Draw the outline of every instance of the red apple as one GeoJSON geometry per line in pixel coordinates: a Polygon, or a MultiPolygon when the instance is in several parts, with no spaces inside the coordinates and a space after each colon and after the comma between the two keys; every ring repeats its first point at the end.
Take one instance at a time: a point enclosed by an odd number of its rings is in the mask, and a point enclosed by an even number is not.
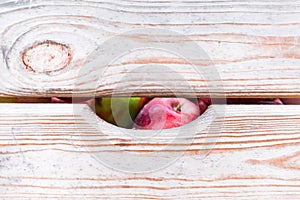
{"type": "Polygon", "coordinates": [[[51,100],[52,103],[81,103],[83,104],[90,100],[90,98],[72,98],[58,97],[60,98],[56,97],[52,97],[51,100]]]}
{"type": "Polygon", "coordinates": [[[282,100],[283,104],[289,104],[300,105],[300,98],[283,98],[282,100]]]}
{"type": "Polygon", "coordinates": [[[198,101],[197,102],[200,110],[200,114],[203,114],[205,112],[209,105],[211,105],[211,99],[207,98],[198,98],[198,101]]]}
{"type": "Polygon", "coordinates": [[[183,98],[154,98],[146,104],[136,117],[135,121],[134,128],[138,129],[142,129],[155,130],[172,128],[181,126],[190,122],[197,118],[200,114],[200,110],[198,106],[187,99],[183,98]]]}
{"type": "MultiPolygon", "coordinates": [[[[283,104],[281,100],[278,98],[274,99],[258,98],[227,98],[226,100],[227,104],[283,104]]],[[[199,106],[204,108],[208,106],[213,103],[212,102],[211,99],[207,98],[198,98],[198,104],[199,106]]],[[[203,112],[203,109],[202,110],[203,112]]]]}
{"type": "Polygon", "coordinates": [[[228,98],[227,100],[227,104],[282,104],[281,100],[277,98],[273,99],[263,98],[228,98]]]}

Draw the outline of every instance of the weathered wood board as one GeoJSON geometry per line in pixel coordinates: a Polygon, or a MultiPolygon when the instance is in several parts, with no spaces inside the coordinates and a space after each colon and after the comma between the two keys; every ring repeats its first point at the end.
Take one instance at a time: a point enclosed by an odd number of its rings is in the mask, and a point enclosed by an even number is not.
{"type": "MultiPolygon", "coordinates": [[[[114,170],[100,163],[92,156],[92,152],[111,150],[111,146],[127,147],[124,151],[131,150],[138,155],[153,155],[142,149],[159,150],[159,145],[166,142],[157,136],[157,143],[138,143],[129,140],[127,135],[115,137],[112,132],[122,133],[121,129],[114,128],[103,121],[100,125],[106,132],[97,134],[83,115],[74,114],[74,109],[73,105],[29,104],[0,104],[0,199],[97,199],[273,199],[300,199],[300,150],[299,146],[300,122],[300,106],[279,105],[231,105],[227,106],[222,130],[217,134],[212,133],[207,135],[207,129],[196,133],[192,145],[186,144],[188,147],[183,156],[179,156],[177,161],[160,170],[147,173],[127,173],[114,170]],[[210,145],[211,151],[205,156],[201,153],[210,145]],[[216,144],[211,146],[211,138],[215,138],[216,144]],[[105,146],[102,141],[110,137],[105,146]]],[[[87,107],[80,105],[82,109],[88,111],[87,107]]],[[[217,125],[213,123],[208,126],[213,127],[217,125]]],[[[175,149],[181,147],[174,145],[175,149]]],[[[207,112],[204,116],[211,114],[207,112]]]]}
{"type": "Polygon", "coordinates": [[[168,1],[132,1],[122,0],[114,1],[102,0],[80,1],[70,0],[66,1],[58,0],[45,1],[7,0],[0,2],[0,21],[1,59],[0,96],[71,96],[74,92],[78,94],[104,96],[108,95],[127,96],[131,95],[144,96],[172,96],[190,96],[192,91],[197,96],[219,95],[231,97],[300,97],[299,39],[300,33],[300,1],[281,1],[277,0],[267,1],[258,0],[252,1],[202,1],[168,1]],[[103,51],[116,52],[107,61],[109,65],[105,72],[99,71],[98,65],[85,71],[87,60],[93,60],[92,53],[101,46],[103,51]],[[38,53],[41,49],[35,49],[40,57],[25,53],[33,46],[50,40],[55,54],[38,53]],[[116,45],[102,45],[106,42],[115,42],[118,34],[125,42],[132,41],[137,43],[139,50],[116,45]],[[132,34],[126,35],[127,31],[144,30],[141,34],[132,34]],[[160,51],[154,50],[143,52],[148,47],[158,47],[162,47],[160,51]],[[139,70],[143,65],[151,65],[152,69],[139,70]],[[150,34],[147,28],[155,29],[157,34],[150,34]],[[54,44],[61,44],[68,48],[60,48],[54,44]],[[170,68],[166,78],[162,73],[170,68]],[[204,53],[197,56],[199,49],[204,53]],[[165,34],[171,30],[174,34],[165,34]],[[49,56],[49,60],[45,60],[45,55],[49,56]]]}
{"type": "MultiPolygon", "coordinates": [[[[202,96],[217,95],[224,97],[300,97],[299,37],[300,13],[300,1],[226,1],[178,1],[174,0],[146,1],[71,0],[67,1],[58,0],[42,1],[5,0],[0,2],[0,97],[14,96],[41,97],[82,95],[149,96],[202,96]],[[102,55],[104,65],[96,65],[102,55]]],[[[226,106],[225,118],[217,117],[210,123],[213,115],[212,106],[197,122],[210,125],[181,140],[168,140],[174,135],[173,130],[164,131],[165,136],[158,135],[148,140],[137,141],[132,135],[124,135],[124,131],[97,119],[88,107],[78,105],[85,112],[77,113],[73,105],[27,104],[0,104],[0,199],[171,199],[300,199],[300,124],[300,106],[276,105],[234,105],[226,106]],[[156,160],[158,155],[168,158],[174,156],[177,160],[159,170],[147,173],[126,173],[110,169],[127,164],[125,159],[113,160],[119,151],[127,155],[156,160]],[[99,128],[95,127],[90,122],[99,122],[99,128]]],[[[137,172],[140,168],[134,161],[131,165],[137,172]]],[[[160,163],[152,162],[150,166],[160,167],[160,163]]],[[[183,132],[193,130],[184,126],[183,132]]],[[[141,135],[145,132],[132,132],[141,135]]]]}

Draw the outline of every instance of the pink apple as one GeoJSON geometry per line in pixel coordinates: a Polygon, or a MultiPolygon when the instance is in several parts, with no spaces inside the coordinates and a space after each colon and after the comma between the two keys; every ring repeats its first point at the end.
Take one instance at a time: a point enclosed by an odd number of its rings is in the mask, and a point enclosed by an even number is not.
{"type": "Polygon", "coordinates": [[[58,97],[60,98],[56,97],[52,97],[51,100],[52,103],[78,103],[85,104],[88,100],[89,102],[90,98],[72,98],[58,97]]]}
{"type": "Polygon", "coordinates": [[[152,130],[165,129],[177,127],[181,126],[190,122],[196,119],[200,114],[200,110],[198,106],[187,99],[183,98],[154,98],[146,104],[136,117],[135,121],[134,128],[139,129],[145,129],[152,130]]]}
{"type": "Polygon", "coordinates": [[[94,109],[94,101],[93,99],[85,98],[78,98],[74,99],[70,98],[62,98],[52,97],[51,99],[51,103],[70,103],[68,104],[72,103],[81,104],[87,104],[93,111],[94,109]]]}

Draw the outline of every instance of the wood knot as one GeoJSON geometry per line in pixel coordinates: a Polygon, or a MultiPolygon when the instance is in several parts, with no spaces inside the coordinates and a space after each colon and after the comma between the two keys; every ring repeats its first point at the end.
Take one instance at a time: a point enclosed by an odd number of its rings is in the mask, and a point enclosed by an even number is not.
{"type": "Polygon", "coordinates": [[[64,44],[59,43],[52,41],[43,41],[45,42],[38,43],[26,49],[22,54],[22,61],[25,66],[26,69],[33,72],[40,73],[45,73],[47,74],[61,70],[67,67],[70,63],[72,59],[73,55],[71,48],[64,44]]]}

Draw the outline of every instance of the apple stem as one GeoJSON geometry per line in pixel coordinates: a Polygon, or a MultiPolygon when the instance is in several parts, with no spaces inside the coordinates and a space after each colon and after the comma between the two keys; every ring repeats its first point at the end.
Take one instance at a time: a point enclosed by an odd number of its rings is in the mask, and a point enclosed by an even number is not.
{"type": "Polygon", "coordinates": [[[175,106],[172,108],[176,111],[181,112],[181,107],[183,106],[179,104],[175,106]]]}

